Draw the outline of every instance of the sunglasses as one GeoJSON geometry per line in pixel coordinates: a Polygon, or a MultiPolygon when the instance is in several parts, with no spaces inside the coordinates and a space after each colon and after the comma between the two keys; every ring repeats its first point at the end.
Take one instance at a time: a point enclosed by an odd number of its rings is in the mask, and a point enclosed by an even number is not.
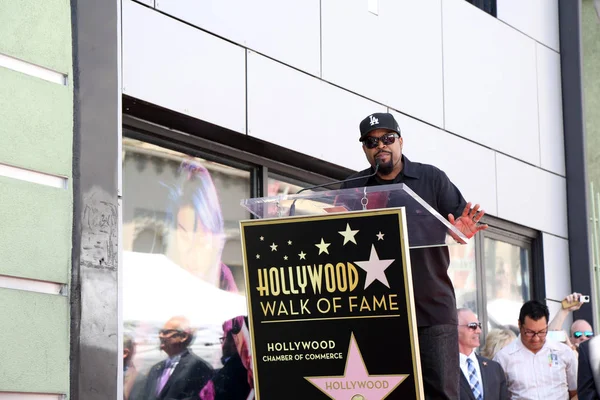
{"type": "Polygon", "coordinates": [[[478,329],[476,328],[482,329],[482,325],[481,322],[474,322],[466,324],[462,325],[458,325],[460,326],[464,326],[474,331],[478,329]]]}
{"type": "Polygon", "coordinates": [[[397,133],[389,133],[379,137],[373,137],[369,136],[363,139],[363,144],[369,149],[373,149],[378,147],[380,140],[385,146],[390,145],[394,143],[396,139],[400,137],[397,133]]]}
{"type": "Polygon", "coordinates": [[[180,330],[174,329],[161,329],[160,331],[159,329],[159,334],[163,336],[165,336],[169,335],[173,333],[184,333],[180,330]]]}
{"type": "Polygon", "coordinates": [[[576,338],[580,338],[585,335],[585,337],[593,337],[594,335],[595,334],[591,331],[576,331],[572,334],[576,338]]]}

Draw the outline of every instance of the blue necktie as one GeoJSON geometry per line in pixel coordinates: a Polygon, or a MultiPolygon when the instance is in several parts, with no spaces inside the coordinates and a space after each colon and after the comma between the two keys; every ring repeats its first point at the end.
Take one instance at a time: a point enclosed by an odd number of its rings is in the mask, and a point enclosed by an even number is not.
{"type": "Polygon", "coordinates": [[[481,387],[473,361],[468,357],[467,361],[469,377],[469,382],[474,396],[476,400],[483,400],[482,392],[481,387]]]}

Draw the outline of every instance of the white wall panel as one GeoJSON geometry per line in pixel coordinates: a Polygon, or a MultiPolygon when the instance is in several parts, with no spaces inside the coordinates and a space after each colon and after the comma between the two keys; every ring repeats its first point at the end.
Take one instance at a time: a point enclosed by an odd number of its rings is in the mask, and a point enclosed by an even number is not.
{"type": "Polygon", "coordinates": [[[359,122],[373,112],[385,112],[387,109],[363,98],[250,51],[248,57],[248,134],[266,141],[330,162],[358,170],[368,167],[359,139],[359,122]]]}
{"type": "Polygon", "coordinates": [[[559,52],[559,29],[558,6],[558,0],[497,0],[497,17],[501,20],[530,36],[536,40],[559,52]]]}
{"type": "Polygon", "coordinates": [[[156,0],[156,8],[208,31],[317,76],[320,74],[320,0],[260,0],[256,1],[240,0],[156,0]]]}
{"type": "MultiPolygon", "coordinates": [[[[544,262],[545,277],[546,297],[557,300],[561,300],[567,295],[572,292],[571,285],[569,256],[568,241],[546,233],[542,234],[544,262]]],[[[547,302],[551,316],[555,315],[561,307],[559,303],[547,302]]],[[[568,329],[570,322],[566,321],[563,326],[568,329]]]]}
{"type": "Polygon", "coordinates": [[[134,2],[126,0],[123,5],[123,93],[236,131],[245,133],[245,49],[208,34],[134,2]]]}
{"type": "Polygon", "coordinates": [[[511,221],[562,237],[567,238],[566,179],[562,177],[500,154],[496,154],[497,174],[498,216],[511,221]]]}
{"type": "Polygon", "coordinates": [[[438,126],[443,126],[442,50],[441,45],[441,0],[402,1],[394,0],[378,0],[378,15],[369,12],[367,0],[322,0],[322,69],[324,79],[410,115],[438,126]]]}
{"type": "Polygon", "coordinates": [[[444,52],[445,129],[538,166],[540,162],[537,97],[535,42],[502,22],[496,20],[463,0],[443,0],[444,52]]]}
{"type": "Polygon", "coordinates": [[[565,163],[562,106],[561,74],[560,55],[544,46],[536,43],[537,55],[538,103],[539,111],[539,122],[541,167],[565,176],[565,163]]]}
{"type": "Polygon", "coordinates": [[[467,201],[478,203],[488,214],[497,215],[496,200],[496,180],[494,151],[488,149],[399,113],[392,111],[400,126],[404,140],[403,152],[410,160],[433,165],[443,170],[459,189],[467,201]]]}
{"type": "Polygon", "coordinates": [[[154,7],[154,0],[135,0],[135,1],[146,5],[152,7],[154,7]]]}

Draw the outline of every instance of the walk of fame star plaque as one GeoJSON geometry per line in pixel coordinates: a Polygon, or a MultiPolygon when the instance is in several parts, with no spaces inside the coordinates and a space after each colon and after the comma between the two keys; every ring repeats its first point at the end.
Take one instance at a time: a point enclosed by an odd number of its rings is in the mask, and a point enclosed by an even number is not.
{"type": "Polygon", "coordinates": [[[241,221],[242,243],[252,345],[256,400],[303,399],[366,400],[399,399],[423,399],[412,285],[404,208],[340,213],[327,215],[241,221]]]}

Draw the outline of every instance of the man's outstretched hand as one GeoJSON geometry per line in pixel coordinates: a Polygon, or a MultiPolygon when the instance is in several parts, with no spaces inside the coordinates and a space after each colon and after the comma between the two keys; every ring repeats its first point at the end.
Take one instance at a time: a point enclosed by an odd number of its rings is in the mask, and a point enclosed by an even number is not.
{"type": "Polygon", "coordinates": [[[449,213],[448,218],[449,222],[453,225],[468,238],[473,237],[477,232],[488,228],[488,224],[477,224],[486,212],[483,210],[479,210],[480,206],[478,203],[471,209],[472,202],[466,203],[466,205],[461,216],[455,219],[453,215],[449,213]]]}

